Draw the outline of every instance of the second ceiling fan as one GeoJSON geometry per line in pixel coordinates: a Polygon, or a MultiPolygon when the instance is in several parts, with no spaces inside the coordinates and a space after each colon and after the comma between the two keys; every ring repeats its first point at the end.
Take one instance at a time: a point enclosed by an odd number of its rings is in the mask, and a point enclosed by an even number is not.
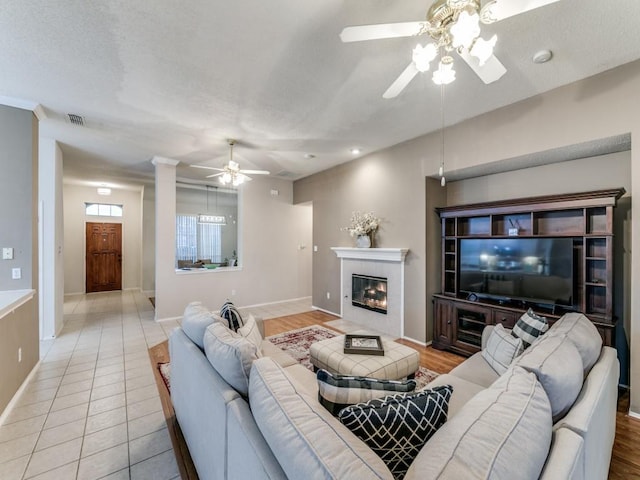
{"type": "Polygon", "coordinates": [[[424,21],[345,27],[340,35],[342,42],[354,42],[368,40],[427,35],[434,41],[425,45],[418,44],[413,50],[412,61],[384,93],[383,98],[393,98],[400,94],[417,73],[429,70],[431,61],[440,54],[440,61],[433,75],[433,82],[439,85],[448,84],[455,80],[452,52],[457,53],[486,84],[497,81],[506,73],[506,69],[492,52],[497,40],[496,35],[487,40],[480,37],[480,23],[489,24],[560,0],[492,0],[481,6],[481,0],[436,0],[428,10],[424,21]]]}
{"type": "Polygon", "coordinates": [[[221,168],[198,165],[191,165],[191,167],[218,171],[219,172],[207,176],[206,178],[218,177],[220,182],[224,185],[230,184],[237,187],[246,181],[250,181],[252,179],[247,174],[256,175],[269,175],[270,172],[265,170],[250,170],[240,169],[240,165],[233,160],[233,148],[236,142],[234,139],[229,139],[228,142],[230,149],[230,153],[229,162],[221,168]]]}

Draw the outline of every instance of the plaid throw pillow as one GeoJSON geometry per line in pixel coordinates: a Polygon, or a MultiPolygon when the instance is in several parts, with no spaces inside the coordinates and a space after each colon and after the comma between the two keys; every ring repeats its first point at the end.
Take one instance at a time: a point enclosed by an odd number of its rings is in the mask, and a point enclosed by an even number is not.
{"type": "Polygon", "coordinates": [[[374,399],[365,403],[353,405],[340,411],[339,416],[340,421],[371,448],[385,463],[396,479],[402,479],[413,461],[429,438],[446,422],[449,402],[453,389],[451,385],[444,385],[414,393],[389,395],[381,399],[374,399]]]}
{"type": "Polygon", "coordinates": [[[522,353],[524,349],[523,342],[521,338],[510,335],[504,328],[502,324],[497,324],[492,330],[485,347],[482,351],[482,356],[493,369],[497,373],[501,375],[508,369],[514,359],[522,353]]]}
{"type": "Polygon", "coordinates": [[[537,337],[545,333],[549,328],[547,317],[536,315],[530,307],[527,312],[521,316],[512,330],[511,335],[517,338],[521,338],[525,349],[531,345],[535,341],[537,337]]]}
{"type": "Polygon", "coordinates": [[[414,391],[416,387],[415,380],[400,381],[384,380],[355,376],[335,375],[323,369],[319,369],[317,373],[317,380],[319,389],[318,396],[319,402],[330,412],[335,416],[344,408],[351,405],[382,397],[391,393],[398,392],[405,393],[414,391]]]}

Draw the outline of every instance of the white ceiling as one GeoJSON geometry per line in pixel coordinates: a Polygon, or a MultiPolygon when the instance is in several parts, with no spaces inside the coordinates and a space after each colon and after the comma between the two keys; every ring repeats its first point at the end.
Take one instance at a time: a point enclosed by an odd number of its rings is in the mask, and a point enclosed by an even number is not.
{"type": "MultiPolygon", "coordinates": [[[[40,134],[59,140],[64,154],[66,178],[101,181],[110,176],[128,178],[153,175],[152,156],[157,155],[180,160],[179,177],[203,178],[207,171],[185,167],[191,163],[221,166],[228,158],[227,137],[240,140],[234,152],[242,168],[268,169],[275,175],[296,179],[353,159],[349,149],[360,146],[364,155],[440,128],[440,89],[432,83],[429,72],[415,78],[399,97],[385,101],[381,95],[409,63],[415,37],[343,44],[338,37],[343,26],[422,20],[431,1],[399,0],[273,0],[269,1],[173,0],[111,0],[100,2],[37,0],[2,0],[0,7],[0,97],[37,102],[44,107],[47,118],[41,122],[40,134]],[[80,114],[85,120],[84,128],[69,124],[66,113],[80,114]]],[[[640,58],[640,0],[561,0],[557,3],[484,27],[482,32],[499,34],[495,53],[509,71],[500,81],[485,86],[460,59],[456,59],[457,80],[446,88],[446,124],[451,124],[624,64],[640,58]],[[554,51],[552,62],[534,65],[530,57],[541,48],[554,51]]]]}

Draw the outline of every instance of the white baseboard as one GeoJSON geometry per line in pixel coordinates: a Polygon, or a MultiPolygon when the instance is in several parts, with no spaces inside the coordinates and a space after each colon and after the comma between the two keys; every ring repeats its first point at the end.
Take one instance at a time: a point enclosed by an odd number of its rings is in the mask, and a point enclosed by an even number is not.
{"type": "Polygon", "coordinates": [[[178,316],[174,317],[163,318],[159,319],[157,318],[156,317],[155,322],[161,323],[162,322],[173,321],[177,321],[183,318],[182,316],[178,316]]]}
{"type": "Polygon", "coordinates": [[[0,416],[0,426],[2,426],[6,420],[11,411],[17,403],[20,397],[32,378],[35,374],[40,364],[39,360],[25,379],[10,401],[7,405],[4,410],[0,416]]]}
{"type": "Polygon", "coordinates": [[[256,308],[266,306],[273,305],[298,301],[306,300],[312,298],[309,296],[304,296],[306,297],[302,297],[290,299],[264,303],[250,305],[242,306],[241,306],[236,307],[240,309],[251,308],[256,308]]]}
{"type": "Polygon", "coordinates": [[[153,290],[140,290],[140,292],[144,295],[148,297],[154,297],[155,295],[155,291],[153,290]]]}
{"type": "Polygon", "coordinates": [[[312,305],[311,308],[322,312],[342,318],[340,314],[324,309],[323,308],[312,305]]]}
{"type": "Polygon", "coordinates": [[[640,419],[640,413],[632,412],[634,411],[629,410],[628,415],[633,418],[638,419],[640,419]]]}
{"type": "Polygon", "coordinates": [[[428,346],[432,343],[431,341],[427,342],[425,342],[419,341],[410,337],[404,336],[403,335],[402,339],[415,343],[423,347],[427,347],[428,346]]]}

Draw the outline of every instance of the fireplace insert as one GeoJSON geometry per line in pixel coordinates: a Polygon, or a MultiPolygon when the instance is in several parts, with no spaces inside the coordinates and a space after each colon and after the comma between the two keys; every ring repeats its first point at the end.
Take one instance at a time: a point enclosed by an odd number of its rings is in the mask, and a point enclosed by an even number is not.
{"type": "Polygon", "coordinates": [[[387,314],[387,278],[353,274],[352,277],[352,305],[358,307],[384,314],[387,314]]]}

